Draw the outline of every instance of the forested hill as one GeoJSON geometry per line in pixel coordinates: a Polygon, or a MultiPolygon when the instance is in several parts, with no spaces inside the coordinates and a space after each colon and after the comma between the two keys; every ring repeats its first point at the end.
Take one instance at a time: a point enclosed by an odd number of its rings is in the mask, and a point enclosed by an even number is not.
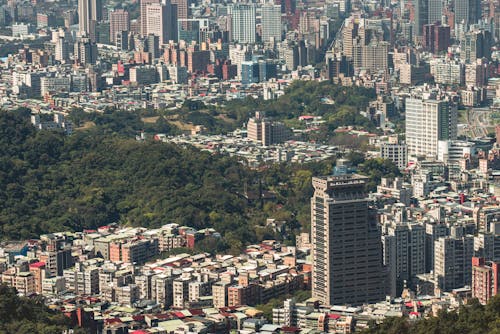
{"type": "Polygon", "coordinates": [[[447,312],[441,311],[438,316],[412,322],[408,322],[408,318],[388,318],[381,324],[373,325],[371,329],[362,332],[362,334],[500,334],[500,295],[496,295],[486,306],[481,305],[476,299],[472,299],[468,305],[460,307],[458,311],[447,312]]]}
{"type": "MultiPolygon", "coordinates": [[[[29,111],[23,109],[16,111],[0,111],[0,239],[22,239],[36,237],[44,233],[59,231],[79,231],[113,223],[135,226],[157,227],[167,223],[176,223],[197,228],[212,227],[223,235],[223,240],[217,244],[219,252],[231,247],[230,252],[238,254],[244,245],[273,237],[293,244],[294,234],[299,228],[306,231],[310,229],[310,198],[312,194],[311,176],[331,174],[336,158],[307,164],[276,164],[258,171],[249,169],[234,158],[203,152],[195,148],[151,141],[139,142],[131,139],[143,124],[137,114],[124,111],[112,111],[94,116],[95,126],[68,136],[56,131],[38,131],[30,124],[29,111]],[[264,203],[256,200],[248,202],[242,195],[246,191],[257,196],[259,190],[270,191],[274,196],[264,203]],[[286,233],[278,233],[265,226],[267,217],[288,222],[286,233]]],[[[398,175],[398,169],[391,163],[378,159],[364,160],[363,154],[353,153],[346,157],[359,167],[359,172],[372,177],[372,189],[383,175],[398,175]]],[[[157,121],[152,130],[175,133],[176,129],[157,121]]]]}
{"type": "MultiPolygon", "coordinates": [[[[54,312],[48,309],[44,304],[41,298],[35,297],[31,299],[26,297],[19,297],[14,288],[0,284],[0,333],[34,334],[32,333],[47,334],[61,333],[65,330],[69,329],[69,318],[59,312],[54,312]]],[[[85,331],[77,328],[74,333],[84,333],[85,331]]]]}
{"type": "Polygon", "coordinates": [[[251,171],[231,158],[211,155],[193,148],[183,148],[163,143],[148,142],[142,143],[115,135],[104,134],[97,130],[77,133],[66,138],[62,133],[48,131],[36,131],[29,123],[29,118],[25,113],[0,111],[0,223],[0,238],[15,239],[33,237],[45,232],[68,230],[81,230],[115,222],[140,226],[157,226],[171,222],[197,227],[212,226],[221,232],[231,231],[245,238],[249,230],[244,219],[249,206],[239,195],[246,180],[252,179],[251,171]]]}

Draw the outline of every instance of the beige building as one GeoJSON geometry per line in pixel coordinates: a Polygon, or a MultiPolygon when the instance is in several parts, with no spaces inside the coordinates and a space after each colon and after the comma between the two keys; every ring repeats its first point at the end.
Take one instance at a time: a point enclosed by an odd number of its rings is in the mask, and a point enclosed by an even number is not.
{"type": "Polygon", "coordinates": [[[20,272],[15,276],[14,281],[14,287],[17,289],[18,293],[22,294],[26,296],[36,293],[35,278],[31,272],[20,272]]]}
{"type": "Polygon", "coordinates": [[[277,122],[273,122],[265,118],[264,113],[260,112],[256,112],[254,117],[249,119],[247,126],[247,134],[248,138],[255,142],[257,142],[264,146],[268,146],[273,144],[282,143],[290,138],[290,131],[281,123],[277,122]]]}

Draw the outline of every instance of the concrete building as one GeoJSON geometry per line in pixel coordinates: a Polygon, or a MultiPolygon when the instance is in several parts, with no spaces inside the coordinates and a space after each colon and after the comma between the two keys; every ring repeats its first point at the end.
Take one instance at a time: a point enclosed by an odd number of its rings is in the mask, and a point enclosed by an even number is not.
{"type": "Polygon", "coordinates": [[[384,246],[384,263],[388,271],[388,279],[385,284],[389,287],[388,291],[393,298],[400,295],[406,283],[411,281],[416,275],[425,273],[425,229],[423,225],[419,224],[398,223],[390,225],[387,229],[387,234],[382,237],[382,241],[384,246]]]}
{"type": "Polygon", "coordinates": [[[254,117],[249,119],[247,126],[248,138],[265,146],[271,145],[284,142],[290,138],[290,131],[281,123],[277,122],[273,122],[265,118],[265,115],[261,112],[256,112],[254,117]]]}
{"type": "Polygon", "coordinates": [[[365,192],[366,178],[358,175],[343,175],[341,176],[315,177],[312,181],[315,190],[311,202],[311,237],[313,248],[312,296],[325,305],[351,304],[356,305],[381,301],[385,296],[382,267],[382,256],[381,233],[365,192]]]}
{"type": "Polygon", "coordinates": [[[412,156],[425,156],[435,158],[437,157],[439,140],[451,140],[456,139],[457,133],[457,107],[446,101],[428,100],[420,98],[406,98],[406,140],[408,147],[408,154],[412,156]]]}
{"type": "Polygon", "coordinates": [[[110,41],[112,44],[116,44],[117,34],[126,31],[130,31],[130,22],[129,13],[121,8],[110,13],[110,41]]]}
{"type": "Polygon", "coordinates": [[[80,36],[85,36],[90,38],[95,42],[95,31],[97,23],[103,19],[102,15],[103,9],[101,0],[78,0],[78,6],[79,28],[80,36]]]}
{"type": "Polygon", "coordinates": [[[170,41],[177,41],[177,6],[168,1],[164,4],[156,3],[151,3],[147,4],[145,9],[146,13],[146,27],[145,36],[152,34],[160,37],[160,43],[167,43],[170,41]]]}
{"type": "Polygon", "coordinates": [[[147,6],[150,4],[160,4],[160,0],[140,0],[140,32],[142,36],[147,36],[148,32],[147,23],[147,6]]]}
{"type": "Polygon", "coordinates": [[[439,58],[430,60],[430,71],[434,78],[434,82],[445,85],[463,85],[465,78],[465,72],[464,63],[460,62],[442,58],[439,58]]]}
{"type": "Polygon", "coordinates": [[[97,44],[89,38],[81,38],[75,43],[74,48],[74,59],[76,64],[84,66],[92,64],[96,64],[98,56],[97,44]]]}
{"type": "Polygon", "coordinates": [[[472,269],[472,259],[474,252],[474,238],[470,235],[464,235],[463,232],[456,233],[452,227],[451,235],[446,237],[440,238],[435,241],[434,256],[435,256],[434,269],[434,275],[437,286],[443,291],[450,291],[453,289],[464,287],[466,285],[471,285],[472,269]]]}
{"type": "Polygon", "coordinates": [[[267,42],[272,41],[277,42],[281,42],[281,33],[282,29],[281,24],[281,6],[274,5],[270,4],[264,4],[261,9],[262,13],[262,20],[261,18],[262,26],[262,41],[267,42]]]}
{"type": "Polygon", "coordinates": [[[387,143],[381,145],[380,151],[382,159],[387,159],[391,161],[400,169],[404,169],[407,167],[408,159],[408,148],[406,144],[391,144],[387,143]]]}
{"type": "Polygon", "coordinates": [[[130,69],[130,81],[139,85],[145,85],[152,84],[157,82],[157,70],[155,66],[149,65],[144,65],[142,66],[137,66],[130,69]]]}
{"type": "Polygon", "coordinates": [[[485,305],[494,296],[498,294],[500,286],[500,275],[499,268],[500,264],[496,262],[486,262],[484,258],[474,257],[472,259],[472,297],[477,298],[481,304],[485,305]]]}
{"type": "Polygon", "coordinates": [[[228,9],[231,16],[231,38],[232,40],[243,44],[248,43],[255,43],[256,39],[255,20],[256,15],[255,8],[255,4],[247,4],[240,3],[232,5],[228,9]]]}

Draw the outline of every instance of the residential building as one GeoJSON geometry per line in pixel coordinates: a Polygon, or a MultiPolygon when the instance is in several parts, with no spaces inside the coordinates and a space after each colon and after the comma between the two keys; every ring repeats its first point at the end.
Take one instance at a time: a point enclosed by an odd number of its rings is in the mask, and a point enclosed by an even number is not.
{"type": "Polygon", "coordinates": [[[418,156],[437,157],[438,151],[438,140],[451,140],[456,139],[457,133],[457,111],[456,106],[447,101],[418,98],[407,98],[405,103],[406,105],[406,142],[408,146],[408,154],[412,156],[418,156]]]}
{"type": "Polygon", "coordinates": [[[434,265],[434,275],[437,286],[443,291],[450,291],[453,289],[464,287],[466,285],[471,285],[472,269],[472,259],[474,252],[474,239],[472,235],[466,235],[462,232],[456,233],[457,229],[453,228],[450,236],[440,238],[435,241],[434,254],[435,258],[434,265]]]}
{"type": "Polygon", "coordinates": [[[378,301],[384,299],[385,293],[382,266],[382,256],[381,233],[377,223],[373,209],[369,205],[369,201],[366,196],[365,189],[366,178],[358,175],[339,175],[341,176],[313,177],[314,194],[311,200],[311,240],[313,247],[312,296],[327,305],[351,304],[356,305],[378,301]]]}
{"type": "Polygon", "coordinates": [[[484,258],[474,257],[472,259],[472,297],[477,298],[481,304],[485,305],[494,296],[498,294],[500,287],[500,272],[499,270],[500,264],[496,262],[486,262],[484,258]]]}
{"type": "Polygon", "coordinates": [[[254,117],[249,119],[247,126],[248,138],[265,146],[271,145],[284,142],[290,138],[290,131],[282,123],[270,121],[270,120],[266,118],[263,112],[256,112],[254,117]]]}
{"type": "Polygon", "coordinates": [[[267,42],[272,41],[277,42],[281,42],[281,34],[282,30],[281,23],[281,6],[274,5],[270,4],[265,4],[261,7],[262,15],[262,41],[267,42]]]}
{"type": "Polygon", "coordinates": [[[130,20],[128,11],[122,9],[118,9],[110,13],[110,41],[113,45],[116,44],[117,34],[126,31],[130,31],[130,20]]]}
{"type": "Polygon", "coordinates": [[[231,35],[232,40],[243,44],[250,43],[255,43],[256,39],[256,32],[255,28],[256,24],[255,19],[256,15],[255,10],[255,4],[248,4],[238,3],[234,4],[228,8],[231,16],[231,35]]]}

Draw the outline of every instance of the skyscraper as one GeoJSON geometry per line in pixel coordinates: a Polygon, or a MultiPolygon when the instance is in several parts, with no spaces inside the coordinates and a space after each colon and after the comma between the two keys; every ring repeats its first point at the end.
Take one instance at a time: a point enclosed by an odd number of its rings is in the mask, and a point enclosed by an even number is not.
{"type": "Polygon", "coordinates": [[[342,304],[349,304],[356,305],[379,301],[385,298],[382,265],[382,254],[381,233],[375,217],[375,212],[370,206],[365,190],[366,177],[358,175],[342,175],[338,176],[317,177],[313,178],[314,195],[311,200],[311,224],[313,249],[312,296],[327,305],[342,304]]]}
{"type": "Polygon", "coordinates": [[[92,64],[96,64],[97,60],[98,52],[96,43],[89,38],[82,38],[76,42],[74,46],[74,58],[76,64],[84,66],[92,64]]]}
{"type": "Polygon", "coordinates": [[[427,24],[428,24],[429,14],[429,0],[415,0],[414,3],[414,8],[415,10],[414,17],[416,34],[414,35],[418,36],[422,36],[423,34],[423,26],[427,24]]]}
{"type": "Polygon", "coordinates": [[[443,9],[443,0],[428,0],[428,24],[433,24],[437,22],[438,21],[444,24],[442,21],[443,9]]]}
{"type": "Polygon", "coordinates": [[[252,4],[235,4],[228,8],[231,16],[231,26],[232,40],[241,43],[255,43],[256,39],[255,20],[255,6],[252,4]]]}
{"type": "Polygon", "coordinates": [[[437,157],[438,140],[451,140],[456,139],[457,133],[457,111],[456,107],[447,101],[427,100],[420,98],[406,98],[406,139],[408,147],[408,153],[412,156],[418,156],[437,157]]]}
{"type": "Polygon", "coordinates": [[[96,23],[102,20],[102,4],[101,0],[78,0],[79,29],[80,34],[83,36],[88,36],[95,37],[95,29],[96,23]]]}
{"type": "Polygon", "coordinates": [[[177,41],[177,5],[172,5],[170,1],[167,1],[166,4],[154,3],[148,4],[146,7],[146,35],[152,34],[160,37],[160,43],[167,43],[171,40],[177,41]]]}
{"type": "Polygon", "coordinates": [[[467,32],[469,26],[478,22],[481,17],[481,0],[455,0],[455,24],[464,24],[464,28],[467,32]]]}
{"type": "Polygon", "coordinates": [[[387,228],[387,234],[382,237],[382,241],[384,246],[384,261],[389,273],[386,283],[390,295],[394,297],[401,294],[405,281],[411,281],[417,274],[421,274],[425,272],[425,229],[423,225],[419,224],[395,223],[387,228]]]}
{"type": "Polygon", "coordinates": [[[269,42],[272,38],[276,42],[281,41],[281,8],[282,7],[270,4],[266,4],[262,6],[262,42],[269,42]]]}
{"type": "MultiPolygon", "coordinates": [[[[172,0],[171,2],[172,4],[177,6],[177,18],[180,20],[187,20],[189,15],[189,13],[188,0],[172,0]]],[[[182,26],[185,30],[187,27],[187,21],[182,21],[182,26]]]]}
{"type": "Polygon", "coordinates": [[[464,235],[463,232],[455,233],[452,228],[451,236],[440,238],[435,241],[434,252],[435,255],[434,270],[435,279],[438,286],[442,291],[450,291],[456,288],[460,288],[466,285],[471,285],[472,277],[472,259],[474,251],[474,239],[472,235],[464,235]]]}
{"type": "Polygon", "coordinates": [[[110,13],[110,40],[112,44],[116,44],[116,39],[117,33],[124,31],[130,31],[130,26],[129,13],[121,8],[110,13]]]}
{"type": "Polygon", "coordinates": [[[146,36],[147,34],[147,15],[146,8],[148,4],[159,3],[160,3],[160,0],[140,0],[140,31],[141,35],[146,36]]]}

